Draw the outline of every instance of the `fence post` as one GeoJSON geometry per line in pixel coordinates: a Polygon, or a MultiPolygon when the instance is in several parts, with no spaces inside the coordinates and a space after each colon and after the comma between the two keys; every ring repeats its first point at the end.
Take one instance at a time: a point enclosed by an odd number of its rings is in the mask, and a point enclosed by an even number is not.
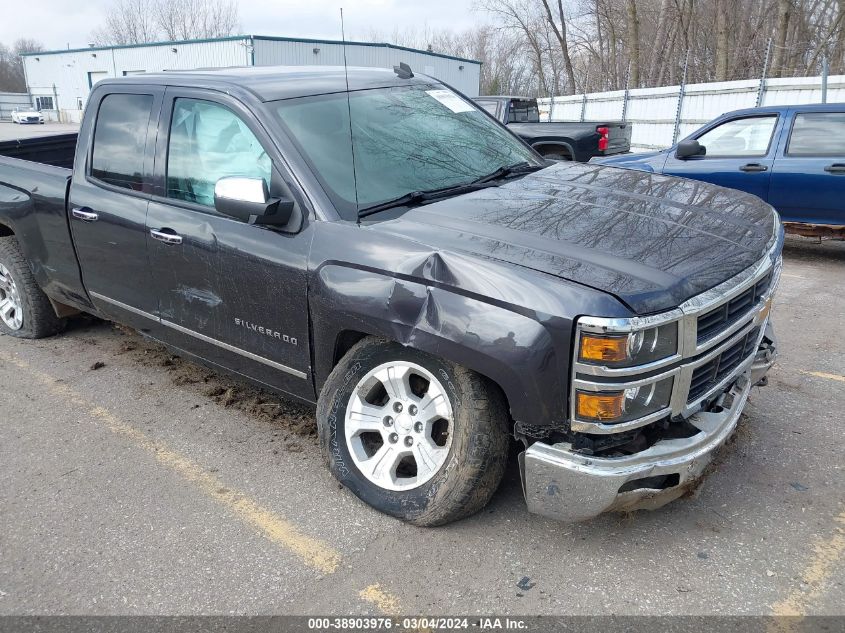
{"type": "Polygon", "coordinates": [[[755,107],[760,107],[762,104],[764,94],[766,87],[766,81],[771,51],[773,43],[773,39],[770,37],[768,41],[764,63],[761,76],[756,99],[755,107]]]}
{"type": "Polygon", "coordinates": [[[582,123],[585,119],[585,114],[587,99],[587,94],[586,92],[587,88],[589,79],[589,69],[588,67],[585,77],[583,87],[583,92],[581,108],[580,119],[582,123]]]}
{"type": "Polygon", "coordinates": [[[829,71],[829,61],[826,55],[825,57],[822,58],[822,66],[821,89],[821,103],[826,104],[827,102],[828,81],[829,71]]]}
{"type": "Polygon", "coordinates": [[[627,112],[629,96],[629,84],[630,76],[631,62],[629,61],[626,73],[625,87],[624,92],[623,98],[622,119],[623,122],[626,122],[627,118],[627,112]]]}
{"type": "Polygon", "coordinates": [[[686,86],[690,49],[688,48],[686,52],[682,75],[681,83],[680,84],[673,131],[672,144],[673,146],[676,142],[679,134],[679,128],[681,120],[682,109],[686,86]]]}

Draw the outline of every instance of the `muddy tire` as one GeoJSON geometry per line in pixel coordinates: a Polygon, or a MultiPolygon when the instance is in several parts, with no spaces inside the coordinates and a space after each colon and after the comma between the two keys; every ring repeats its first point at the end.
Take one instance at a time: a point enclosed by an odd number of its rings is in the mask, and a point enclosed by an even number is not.
{"type": "Polygon", "coordinates": [[[19,338],[36,339],[54,335],[62,331],[65,326],[65,320],[57,317],[50,302],[35,280],[33,275],[20,250],[17,240],[13,237],[2,237],[0,241],[0,333],[19,338]]]}
{"type": "Polygon", "coordinates": [[[509,442],[509,417],[502,392],[483,377],[465,368],[385,339],[367,338],[355,345],[333,370],[322,389],[318,403],[317,418],[322,453],[332,474],[361,500],[382,512],[420,526],[438,526],[469,516],[485,507],[499,485],[507,463],[509,442]]]}

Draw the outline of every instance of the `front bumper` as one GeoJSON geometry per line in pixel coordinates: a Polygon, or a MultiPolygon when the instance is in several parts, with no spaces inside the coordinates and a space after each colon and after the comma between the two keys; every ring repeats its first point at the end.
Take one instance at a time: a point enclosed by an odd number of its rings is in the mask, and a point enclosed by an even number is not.
{"type": "Polygon", "coordinates": [[[762,342],[753,360],[725,392],[706,410],[695,414],[687,420],[700,431],[690,438],[661,440],[649,448],[636,454],[615,458],[596,457],[573,452],[569,443],[550,445],[540,442],[532,444],[519,458],[524,492],[529,511],[558,520],[570,522],[585,520],[607,511],[627,511],[639,509],[655,509],[681,496],[696,485],[716,452],[734,432],[752,386],[765,383],[765,376],[776,358],[776,341],[771,327],[767,326],[762,342]],[[631,482],[662,476],[677,476],[670,487],[660,489],[647,487],[655,480],[645,480],[641,488],[631,482]],[[627,484],[626,491],[619,492],[627,484]]]}

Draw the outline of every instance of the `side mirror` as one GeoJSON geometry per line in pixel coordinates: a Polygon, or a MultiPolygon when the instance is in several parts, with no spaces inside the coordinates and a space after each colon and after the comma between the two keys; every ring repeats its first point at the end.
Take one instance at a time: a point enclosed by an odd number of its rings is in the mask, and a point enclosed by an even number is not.
{"type": "Polygon", "coordinates": [[[220,213],[250,224],[262,225],[285,226],[290,220],[294,206],[294,201],[281,198],[271,198],[265,181],[259,178],[227,177],[216,181],[214,195],[215,209],[220,213]]]}
{"type": "Polygon", "coordinates": [[[702,156],[706,155],[706,147],[702,145],[696,140],[692,139],[684,140],[678,143],[675,155],[677,159],[684,159],[695,156],[702,156]]]}

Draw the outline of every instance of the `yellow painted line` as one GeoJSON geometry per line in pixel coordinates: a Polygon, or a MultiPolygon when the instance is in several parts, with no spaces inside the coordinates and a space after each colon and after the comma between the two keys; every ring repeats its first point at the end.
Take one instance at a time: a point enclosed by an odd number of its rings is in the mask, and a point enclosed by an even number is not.
{"type": "Polygon", "coordinates": [[[783,277],[787,277],[799,279],[805,279],[806,277],[799,275],[787,273],[781,273],[782,278],[783,277]]]}
{"type": "Polygon", "coordinates": [[[795,588],[784,599],[772,605],[772,613],[776,616],[792,616],[791,618],[775,620],[769,631],[787,631],[794,630],[797,623],[807,615],[808,607],[823,595],[831,576],[845,554],[845,510],[835,517],[836,525],[833,534],[815,541],[813,547],[813,555],[801,574],[801,582],[807,589],[795,588]]]}
{"type": "Polygon", "coordinates": [[[197,487],[202,493],[223,505],[238,518],[256,529],[272,542],[292,552],[309,566],[323,573],[333,573],[338,569],[341,558],[338,552],[326,543],[305,534],[290,521],[262,506],[245,494],[229,489],[224,482],[194,461],[119,419],[109,411],[82,398],[66,385],[51,376],[31,367],[24,360],[3,354],[6,360],[31,374],[55,394],[84,409],[110,431],[131,440],[137,445],[153,455],[157,461],[197,487]]]}
{"type": "Polygon", "coordinates": [[[371,603],[383,614],[395,616],[400,614],[400,604],[398,598],[384,591],[379,584],[374,584],[365,588],[359,592],[359,597],[365,601],[371,603]]]}
{"type": "Polygon", "coordinates": [[[840,382],[845,382],[845,376],[844,376],[822,372],[808,371],[802,371],[802,373],[816,377],[832,380],[840,382]]]}

